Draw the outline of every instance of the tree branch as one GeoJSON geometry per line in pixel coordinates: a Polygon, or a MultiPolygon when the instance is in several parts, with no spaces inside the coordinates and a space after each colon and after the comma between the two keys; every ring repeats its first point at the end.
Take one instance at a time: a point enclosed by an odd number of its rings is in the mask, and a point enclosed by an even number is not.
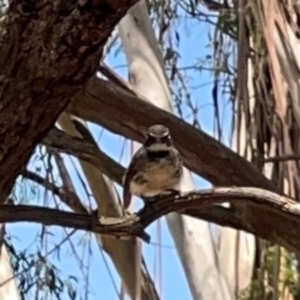
{"type": "MultiPolygon", "coordinates": [[[[92,144],[82,139],[71,136],[64,132],[57,129],[53,129],[49,133],[46,139],[44,139],[45,144],[66,153],[71,154],[95,165],[107,176],[122,185],[122,178],[125,168],[97,148],[92,144]]],[[[255,223],[257,213],[261,215],[261,211],[257,212],[254,210],[257,208],[250,208],[253,214],[245,214],[243,209],[241,213],[238,209],[225,208],[220,206],[215,205],[213,206],[182,210],[181,213],[223,226],[225,226],[253,233],[259,235],[259,229],[260,223],[256,224],[252,227],[249,224],[255,223]]]]}
{"type": "Polygon", "coordinates": [[[163,122],[172,132],[175,145],[183,156],[185,164],[190,170],[203,177],[217,186],[228,186],[232,185],[241,186],[252,186],[278,192],[278,188],[269,180],[252,164],[234,152],[205,133],[197,129],[173,115],[150,104],[145,101],[137,101],[139,98],[112,83],[94,77],[89,82],[85,91],[77,95],[68,108],[70,112],[84,119],[98,124],[108,129],[113,132],[134,140],[141,142],[143,139],[143,133],[151,124],[163,122]]]}
{"type": "Polygon", "coordinates": [[[66,187],[59,187],[54,184],[45,178],[31,171],[27,170],[22,170],[21,175],[25,178],[37,183],[43,187],[50,192],[59,197],[61,201],[71,209],[75,211],[83,214],[87,214],[89,212],[88,211],[78,198],[76,193],[66,187]]]}
{"type": "Polygon", "coordinates": [[[43,143],[49,147],[59,150],[59,151],[76,157],[90,163],[98,168],[102,173],[106,175],[111,179],[121,185],[122,183],[122,178],[125,172],[125,168],[119,164],[105,153],[99,149],[97,145],[89,142],[84,139],[72,136],[56,128],[52,128],[49,132],[47,136],[43,139],[43,143]]]}
{"type": "MultiPolygon", "coordinates": [[[[164,120],[165,124],[170,127],[176,145],[184,157],[186,165],[192,170],[201,176],[209,180],[216,185],[228,185],[261,187],[267,190],[278,192],[277,187],[267,179],[250,163],[232,151],[204,133],[196,129],[168,113],[138,99],[133,95],[108,82],[93,78],[86,87],[95,94],[88,93],[82,94],[71,103],[69,111],[81,117],[105,127],[114,132],[139,141],[143,139],[142,132],[150,125],[164,120]]],[[[253,205],[248,201],[235,201],[239,205],[239,209],[231,210],[214,206],[203,206],[183,209],[180,213],[185,213],[225,226],[247,231],[263,238],[270,239],[290,249],[298,249],[299,240],[297,236],[300,229],[298,222],[277,210],[271,210],[269,206],[263,205],[253,205]]],[[[103,172],[109,176],[109,167],[107,166],[107,173],[103,172]]],[[[120,171],[118,178],[122,176],[120,171]]],[[[277,198],[281,196],[274,194],[277,198]]]]}
{"type": "MultiPolygon", "coordinates": [[[[300,205],[288,198],[265,190],[254,188],[233,187],[231,188],[219,188],[195,191],[184,195],[175,199],[171,198],[166,198],[158,200],[134,215],[123,218],[99,218],[82,214],[77,214],[46,208],[36,206],[18,205],[2,205],[0,212],[0,223],[11,222],[38,222],[47,225],[55,225],[96,232],[102,234],[115,236],[119,237],[131,235],[138,236],[147,241],[148,241],[148,235],[144,233],[144,229],[157,219],[171,212],[193,209],[197,208],[199,212],[203,208],[207,207],[211,208],[214,204],[223,202],[238,203],[243,206],[252,207],[261,212],[261,214],[257,215],[254,223],[248,223],[248,228],[243,228],[249,232],[254,233],[262,238],[270,240],[295,252],[300,253],[300,205]]],[[[243,217],[248,218],[247,214],[243,217]]]]}
{"type": "Polygon", "coordinates": [[[134,4],[137,0],[125,0],[121,1],[113,0],[85,1],[81,3],[74,1],[57,0],[54,5],[52,0],[11,0],[5,16],[1,19],[0,26],[0,153],[0,203],[4,202],[10,191],[20,170],[28,161],[34,148],[42,139],[72,98],[81,90],[87,79],[95,72],[104,45],[115,25],[124,15],[129,7],[134,4]]]}

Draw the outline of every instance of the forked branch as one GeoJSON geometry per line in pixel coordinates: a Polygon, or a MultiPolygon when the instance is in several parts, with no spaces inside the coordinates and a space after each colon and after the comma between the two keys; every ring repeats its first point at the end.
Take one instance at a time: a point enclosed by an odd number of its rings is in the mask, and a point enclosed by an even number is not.
{"type": "Polygon", "coordinates": [[[256,188],[238,187],[221,187],[219,188],[195,191],[188,193],[177,198],[164,198],[152,203],[152,205],[143,209],[136,214],[120,218],[99,218],[90,215],[78,214],[34,206],[19,205],[15,206],[9,205],[2,205],[0,212],[0,222],[37,222],[46,225],[55,225],[80,229],[117,237],[138,236],[149,242],[149,237],[144,231],[145,228],[159,218],[171,212],[183,212],[189,209],[196,209],[201,215],[201,210],[209,207],[213,208],[216,204],[224,202],[237,203],[242,207],[245,207],[245,210],[240,218],[244,217],[246,223],[244,230],[255,234],[263,238],[268,239],[288,248],[293,251],[300,253],[300,208],[299,204],[285,196],[281,196],[275,193],[256,188]],[[255,219],[248,217],[255,212],[255,219]]]}

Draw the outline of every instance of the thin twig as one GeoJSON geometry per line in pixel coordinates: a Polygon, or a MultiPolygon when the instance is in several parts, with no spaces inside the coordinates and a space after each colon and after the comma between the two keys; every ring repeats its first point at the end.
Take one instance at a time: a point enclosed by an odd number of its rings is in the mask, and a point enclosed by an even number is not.
{"type": "Polygon", "coordinates": [[[300,160],[300,154],[289,154],[291,155],[286,155],[270,157],[265,159],[262,159],[262,162],[266,163],[267,162],[282,162],[292,160],[300,160]]]}
{"type": "Polygon", "coordinates": [[[78,203],[79,199],[76,194],[71,190],[66,187],[59,187],[54,184],[48,180],[37,174],[31,171],[27,170],[22,170],[21,175],[25,178],[29,179],[39,184],[44,187],[44,188],[60,198],[62,202],[78,213],[80,213],[84,214],[88,213],[87,209],[81,204],[82,205],[75,204],[73,203],[78,203]]]}

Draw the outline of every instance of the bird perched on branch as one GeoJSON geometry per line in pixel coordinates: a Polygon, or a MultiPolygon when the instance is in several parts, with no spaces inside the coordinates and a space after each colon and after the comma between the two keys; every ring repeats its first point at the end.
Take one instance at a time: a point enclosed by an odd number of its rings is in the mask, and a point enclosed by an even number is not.
{"type": "Polygon", "coordinates": [[[175,193],[175,194],[179,194],[179,184],[183,173],[182,160],[180,155],[173,145],[169,129],[163,125],[157,124],[148,128],[147,134],[143,144],[135,154],[132,159],[127,170],[124,178],[123,201],[125,209],[130,205],[132,194],[141,197],[146,201],[155,200],[158,196],[162,196],[175,193]]]}

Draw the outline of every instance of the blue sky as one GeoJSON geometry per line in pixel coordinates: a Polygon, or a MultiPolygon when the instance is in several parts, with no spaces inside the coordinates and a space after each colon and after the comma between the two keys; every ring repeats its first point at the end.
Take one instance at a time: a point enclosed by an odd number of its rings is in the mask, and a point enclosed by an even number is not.
{"type": "MultiPolygon", "coordinates": [[[[60,258],[53,254],[48,257],[61,271],[63,278],[71,275],[78,278],[79,294],[85,299],[94,300],[98,299],[113,300],[118,299],[118,292],[120,288],[120,282],[113,265],[110,260],[104,252],[100,252],[94,238],[84,232],[77,232],[61,247],[60,258]],[[83,259],[85,267],[83,272],[78,260],[83,259]],[[85,277],[88,273],[89,278],[88,289],[85,285],[85,277]],[[76,249],[78,256],[77,258],[72,249],[76,249]],[[84,294],[87,289],[89,294],[84,294]]],[[[157,288],[161,290],[162,299],[192,299],[173,241],[169,233],[164,219],[161,219],[160,226],[157,222],[148,228],[147,232],[151,234],[152,244],[143,246],[144,254],[148,268],[157,284],[157,288]],[[158,240],[158,226],[161,232],[161,241],[158,240]],[[157,264],[161,260],[161,269],[157,264]],[[160,251],[161,259],[157,257],[160,251]]],[[[180,36],[180,46],[179,51],[181,56],[178,66],[182,67],[191,66],[197,61],[212,53],[208,43],[208,34],[212,27],[199,21],[181,19],[177,26],[177,30],[180,36]]],[[[25,249],[33,253],[38,249],[45,254],[64,238],[66,233],[72,231],[54,227],[47,227],[48,234],[47,241],[42,243],[40,241],[41,225],[20,223],[8,226],[8,231],[13,237],[13,243],[18,250],[25,249]]],[[[189,69],[186,73],[193,102],[198,106],[198,118],[203,130],[213,136],[213,110],[211,90],[213,78],[208,71],[195,72],[189,69]]],[[[124,140],[118,136],[100,130],[96,126],[91,125],[92,132],[104,150],[120,162],[124,140]]],[[[27,182],[18,184],[16,193],[19,199],[35,204],[56,206],[50,194],[45,195],[43,190],[36,187],[32,190],[32,185],[27,182]]],[[[122,52],[115,56],[112,51],[106,62],[127,80],[127,72],[126,67],[118,67],[126,64],[122,52]]],[[[230,108],[229,104],[224,107],[224,97],[220,96],[220,102],[222,125],[223,130],[226,134],[225,139],[227,144],[229,133],[230,108]]],[[[83,199],[88,199],[69,157],[68,164],[72,169],[72,174],[79,196],[83,199]]],[[[44,168],[43,163],[39,160],[34,159],[30,165],[33,170],[38,166],[44,168]]],[[[199,178],[195,178],[195,184],[199,188],[209,185],[199,178]]],[[[121,163],[128,164],[128,154],[126,150],[121,163]]],[[[27,299],[34,299],[34,293],[27,299]]],[[[75,159],[71,159],[76,164],[75,159]]],[[[184,113],[188,113],[187,109],[184,113]]]]}

